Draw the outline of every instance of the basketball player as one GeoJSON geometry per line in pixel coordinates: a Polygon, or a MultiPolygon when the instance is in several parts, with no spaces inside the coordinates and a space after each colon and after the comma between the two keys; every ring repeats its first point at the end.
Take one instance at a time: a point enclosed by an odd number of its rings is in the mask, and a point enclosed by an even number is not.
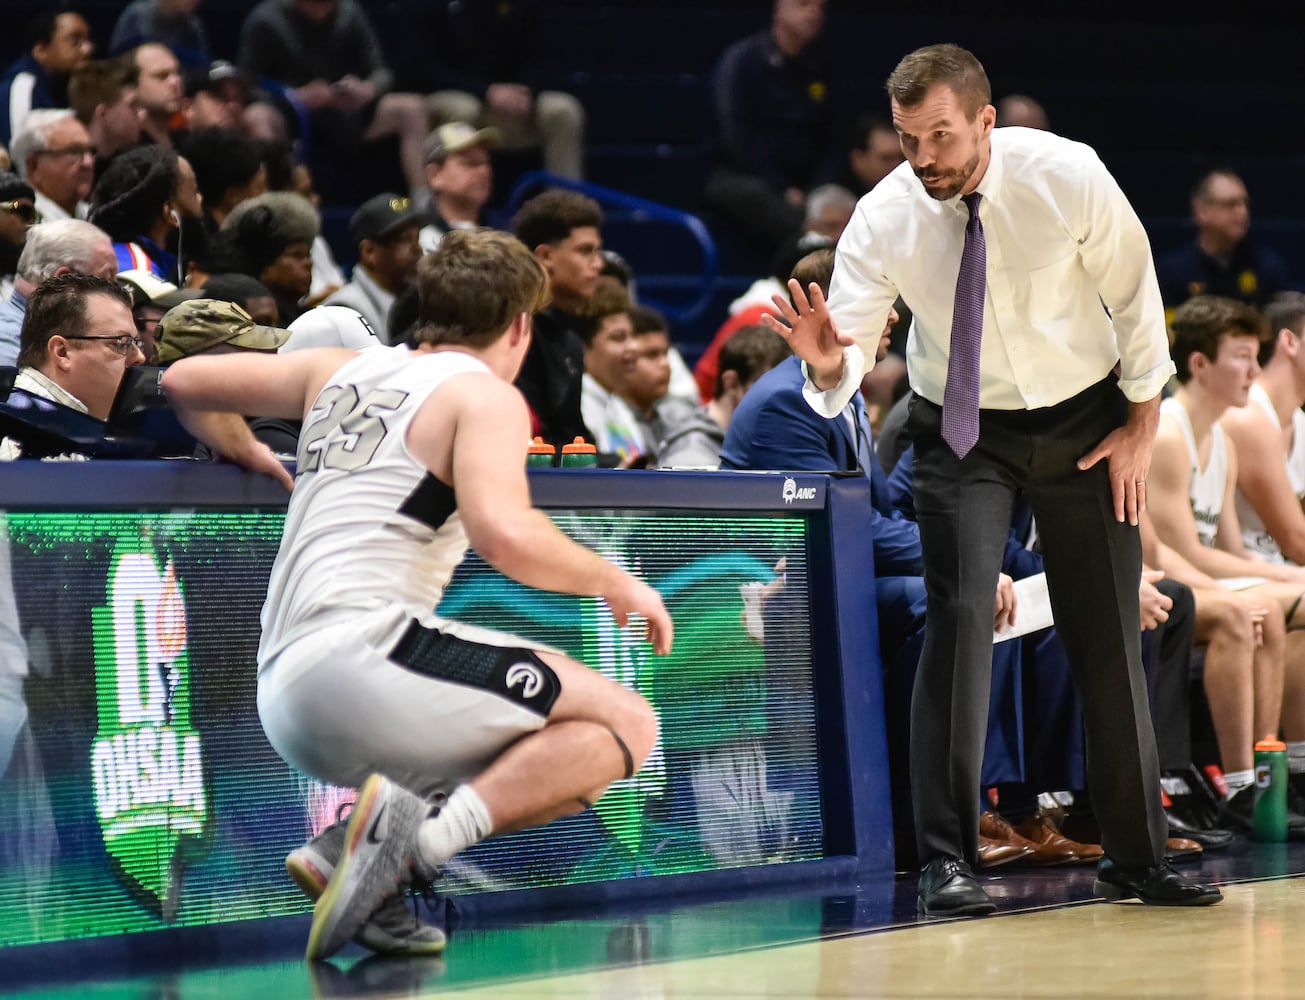
{"type": "Polygon", "coordinates": [[[547,302],[547,275],[526,248],[507,233],[458,229],[419,265],[420,320],[412,348],[322,349],[279,355],[234,354],[181,360],[167,371],[164,384],[184,424],[219,455],[290,484],[288,475],[236,414],[303,418],[294,488],[264,610],[259,662],[258,708],[269,741],[289,763],[327,782],[361,789],[346,829],[329,828],[286,860],[293,877],[318,899],[308,946],[309,958],[326,958],[352,937],[374,949],[411,954],[442,950],[444,935],[429,925],[401,926],[402,895],[394,891],[413,877],[428,877],[456,853],[489,836],[547,822],[589,808],[611,782],[635,774],[657,739],[656,716],[642,697],[555,651],[502,634],[440,618],[431,612],[469,544],[503,574],[529,586],[604,598],[618,625],[640,615],[657,654],[670,652],[673,625],[656,590],[563,535],[530,501],[524,469],[530,427],[527,406],[512,382],[531,341],[532,315],[547,302]]]}

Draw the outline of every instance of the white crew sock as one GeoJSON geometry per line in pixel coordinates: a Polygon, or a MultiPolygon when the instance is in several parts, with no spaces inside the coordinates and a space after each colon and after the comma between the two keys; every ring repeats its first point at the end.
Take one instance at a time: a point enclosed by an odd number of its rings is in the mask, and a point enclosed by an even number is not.
{"type": "Polygon", "coordinates": [[[1225,772],[1224,777],[1228,789],[1227,798],[1231,799],[1237,792],[1251,785],[1254,780],[1254,773],[1253,769],[1232,772],[1225,772]]]}
{"type": "Polygon", "coordinates": [[[439,868],[459,852],[489,836],[492,831],[492,822],[486,805],[472,787],[464,784],[454,791],[437,815],[423,822],[417,834],[418,851],[425,864],[439,868]]]}

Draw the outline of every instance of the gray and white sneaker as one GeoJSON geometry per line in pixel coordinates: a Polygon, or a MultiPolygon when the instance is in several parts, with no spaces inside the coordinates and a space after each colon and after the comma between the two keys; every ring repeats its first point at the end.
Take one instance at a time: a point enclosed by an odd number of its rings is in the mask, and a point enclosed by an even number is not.
{"type": "MultiPolygon", "coordinates": [[[[408,907],[405,894],[401,891],[386,900],[353,937],[356,942],[378,954],[407,957],[442,954],[447,942],[446,935],[440,928],[419,919],[408,907]]],[[[340,821],[326,828],[308,843],[290,852],[285,861],[287,871],[291,878],[310,899],[317,900],[325,890],[343,853],[346,831],[346,821],[340,821]]]]}
{"type": "MultiPolygon", "coordinates": [[[[416,926],[429,928],[420,935],[426,942],[419,947],[405,946],[408,954],[434,954],[442,950],[446,942],[442,930],[419,923],[403,904],[403,888],[420,865],[416,851],[416,834],[430,807],[427,802],[376,773],[364,783],[345,830],[339,857],[316,904],[307,950],[308,959],[323,959],[339,950],[355,933],[366,946],[381,951],[361,936],[366,926],[370,940],[387,945],[411,936],[416,926]]],[[[299,876],[310,866],[320,873],[336,835],[329,829],[287,858],[287,867],[296,882],[305,887],[299,876]],[[300,867],[299,860],[311,863],[300,867]]]]}

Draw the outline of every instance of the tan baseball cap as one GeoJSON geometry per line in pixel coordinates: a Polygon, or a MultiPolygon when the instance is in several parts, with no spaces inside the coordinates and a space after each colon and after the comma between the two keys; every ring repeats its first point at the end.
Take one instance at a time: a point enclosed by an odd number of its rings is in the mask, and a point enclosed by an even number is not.
{"type": "Polygon", "coordinates": [[[453,121],[439,126],[428,135],[423,147],[425,163],[439,162],[445,160],[449,156],[479,145],[489,148],[497,148],[501,143],[501,136],[499,130],[493,127],[478,129],[465,122],[453,121]]]}
{"type": "Polygon", "coordinates": [[[156,331],[156,362],[165,365],[182,358],[201,353],[222,344],[253,351],[274,352],[290,338],[290,331],[257,324],[245,310],[234,303],[211,299],[196,299],[176,305],[162,317],[156,331]]]}

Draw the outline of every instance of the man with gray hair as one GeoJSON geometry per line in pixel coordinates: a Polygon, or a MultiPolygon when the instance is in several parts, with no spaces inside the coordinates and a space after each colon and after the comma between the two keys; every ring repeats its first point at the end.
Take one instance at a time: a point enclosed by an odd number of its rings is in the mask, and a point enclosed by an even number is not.
{"type": "Polygon", "coordinates": [[[69,109],[45,109],[31,112],[9,149],[17,171],[36,191],[35,206],[45,220],[86,218],[89,206],[86,201],[92,188],[94,171],[94,150],[86,129],[69,109]]]}
{"type": "Polygon", "coordinates": [[[117,272],[117,263],[112,243],[106,234],[90,223],[74,219],[37,224],[28,231],[25,248],[19,259],[13,294],[9,300],[0,304],[0,365],[14,365],[18,357],[21,331],[29,299],[38,286],[51,277],[70,272],[88,274],[111,279],[117,272]]]}

